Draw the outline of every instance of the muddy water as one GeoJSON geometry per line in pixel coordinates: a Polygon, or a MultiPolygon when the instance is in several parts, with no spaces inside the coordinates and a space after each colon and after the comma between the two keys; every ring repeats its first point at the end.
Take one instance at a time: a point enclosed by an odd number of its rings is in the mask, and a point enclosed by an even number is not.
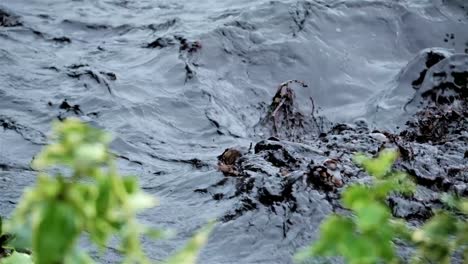
{"type": "MultiPolygon", "coordinates": [[[[312,110],[332,122],[354,123],[358,120],[367,120],[370,127],[398,131],[420,106],[409,103],[409,113],[404,106],[415,97],[415,90],[429,85],[424,76],[438,61],[430,63],[422,50],[437,47],[437,52],[447,57],[468,52],[468,6],[463,0],[335,1],[193,1],[1,0],[0,8],[0,125],[0,213],[5,216],[13,209],[22,189],[34,182],[35,174],[29,167],[30,160],[45,143],[51,120],[75,115],[116,135],[112,148],[119,154],[122,171],[139,176],[145,190],[159,197],[161,206],[146,212],[140,217],[149,224],[176,229],[180,233],[172,239],[160,242],[145,241],[150,256],[156,260],[162,259],[179,246],[199,227],[209,219],[223,219],[202,254],[200,263],[290,263],[293,252],[317,237],[317,224],[336,207],[325,194],[310,189],[293,198],[307,207],[292,212],[289,199],[274,201],[279,206],[273,212],[265,199],[252,209],[227,219],[237,209],[247,205],[245,195],[228,195],[236,192],[236,182],[210,187],[225,178],[216,168],[217,156],[230,146],[245,148],[273,135],[268,130],[255,129],[265,115],[280,83],[293,79],[302,80],[308,87],[294,87],[297,109],[308,119],[312,110]]],[[[264,175],[278,174],[275,168],[262,162],[260,152],[246,159],[262,167],[264,175]]],[[[265,184],[274,189],[284,183],[273,176],[262,185],[256,182],[253,189],[261,190],[265,184]]],[[[302,151],[294,145],[292,150],[312,160],[330,153],[302,151]]],[[[114,263],[118,257],[111,251],[102,263],[114,263]]],[[[454,161],[463,164],[459,150],[451,156],[454,161]]],[[[305,163],[289,170],[302,169],[305,163]]],[[[314,139],[303,131],[304,138],[314,139]]]]}

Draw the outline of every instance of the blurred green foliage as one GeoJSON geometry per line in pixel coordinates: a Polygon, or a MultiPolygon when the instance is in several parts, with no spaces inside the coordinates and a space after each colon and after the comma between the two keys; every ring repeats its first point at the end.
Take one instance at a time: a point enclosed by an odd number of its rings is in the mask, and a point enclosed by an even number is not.
{"type": "Polygon", "coordinates": [[[449,264],[454,253],[458,251],[463,254],[464,263],[468,263],[468,198],[459,198],[447,195],[445,199],[446,204],[453,209],[449,211],[445,210],[438,210],[435,215],[420,228],[416,230],[412,233],[412,242],[416,245],[417,251],[413,258],[412,262],[417,264],[430,262],[434,263],[449,264]]]}
{"type": "MultiPolygon", "coordinates": [[[[117,171],[114,155],[109,151],[110,135],[101,130],[94,128],[75,119],[69,119],[63,122],[54,122],[52,142],[33,160],[33,167],[41,172],[38,176],[36,186],[26,190],[9,223],[9,231],[17,236],[11,244],[16,248],[32,248],[32,259],[35,264],[54,264],[58,263],[73,264],[89,264],[94,262],[76,243],[84,233],[103,253],[110,238],[117,238],[120,243],[119,251],[123,254],[123,263],[150,263],[142,248],[141,239],[143,235],[160,236],[162,232],[147,227],[138,222],[136,215],[141,210],[155,206],[157,202],[153,197],[143,192],[138,185],[136,177],[122,176],[117,171]]],[[[181,263],[193,264],[201,247],[205,244],[209,234],[209,229],[204,229],[201,233],[197,234],[194,241],[189,242],[188,247],[178,254],[181,263]]],[[[1,264],[31,264],[31,257],[13,251],[0,261],[1,264]]]]}
{"type": "Polygon", "coordinates": [[[394,241],[398,239],[405,241],[417,248],[411,263],[450,263],[450,259],[456,250],[464,251],[465,260],[468,260],[468,226],[466,220],[467,206],[467,200],[448,199],[453,208],[458,208],[459,215],[457,216],[447,211],[440,211],[419,229],[411,230],[405,221],[393,217],[385,199],[392,193],[400,193],[404,195],[410,195],[415,189],[414,183],[404,174],[391,169],[398,156],[397,152],[392,150],[385,150],[376,158],[370,158],[361,154],[355,155],[355,162],[362,167],[370,175],[374,177],[370,185],[352,184],[342,192],[342,204],[351,211],[351,215],[343,215],[333,214],[322,223],[320,230],[320,239],[307,249],[300,252],[296,255],[296,259],[300,262],[312,257],[323,256],[342,256],[347,263],[356,264],[391,263],[403,263],[396,253],[394,241]]]}
{"type": "Polygon", "coordinates": [[[4,232],[3,218],[1,216],[0,218],[0,258],[7,256],[13,253],[14,253],[14,248],[10,245],[11,241],[16,237],[12,234],[7,232],[4,232]]]}
{"type": "Polygon", "coordinates": [[[164,264],[192,264],[196,263],[196,259],[198,254],[200,250],[207,242],[210,233],[213,227],[214,223],[210,223],[191,238],[183,249],[168,259],[164,264]]]}

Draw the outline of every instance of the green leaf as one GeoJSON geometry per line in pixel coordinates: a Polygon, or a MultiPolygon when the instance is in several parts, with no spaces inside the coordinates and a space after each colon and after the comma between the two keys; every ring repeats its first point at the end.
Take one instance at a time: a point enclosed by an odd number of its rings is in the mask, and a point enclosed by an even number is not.
{"type": "Polygon", "coordinates": [[[28,224],[20,225],[15,225],[10,227],[9,232],[14,233],[15,237],[8,245],[14,248],[19,251],[21,249],[30,249],[32,246],[32,228],[28,221],[28,224]]]}
{"type": "Polygon", "coordinates": [[[364,167],[367,172],[374,177],[381,178],[387,174],[393,164],[396,160],[398,156],[397,151],[393,150],[385,150],[380,152],[378,157],[374,159],[367,158],[364,154],[359,154],[354,157],[354,161],[358,164],[364,167]]]}
{"type": "Polygon", "coordinates": [[[79,234],[80,229],[78,216],[70,205],[60,201],[50,201],[44,203],[41,211],[40,212],[40,218],[35,228],[33,235],[33,248],[35,264],[45,264],[62,263],[66,256],[73,247],[76,240],[79,234]]]}
{"type": "Polygon", "coordinates": [[[173,236],[174,235],[173,232],[164,230],[151,228],[147,228],[145,231],[145,235],[151,238],[152,239],[157,240],[169,238],[173,236]]]}
{"type": "Polygon", "coordinates": [[[91,264],[95,263],[88,255],[82,252],[75,249],[68,254],[67,255],[64,262],[66,264],[91,264]]]}
{"type": "Polygon", "coordinates": [[[164,264],[195,264],[199,252],[203,246],[207,243],[209,236],[214,226],[214,223],[209,223],[209,224],[196,233],[189,241],[183,249],[168,259],[164,264]]]}
{"type": "Polygon", "coordinates": [[[459,207],[461,212],[468,215],[468,198],[464,198],[460,203],[459,207]]]}
{"type": "Polygon", "coordinates": [[[336,215],[332,215],[325,220],[322,224],[320,228],[320,240],[315,244],[309,248],[299,253],[295,258],[299,261],[303,261],[307,258],[313,256],[335,256],[342,253],[343,250],[346,250],[343,247],[343,241],[352,236],[352,231],[354,228],[354,223],[348,218],[342,216],[336,215]]]}
{"type": "Polygon", "coordinates": [[[440,213],[432,218],[423,226],[422,230],[426,239],[437,240],[441,238],[447,238],[447,236],[454,235],[457,231],[457,219],[453,216],[446,213],[440,213]]]}
{"type": "Polygon", "coordinates": [[[128,176],[124,178],[123,179],[123,183],[125,188],[127,192],[127,193],[132,194],[138,191],[139,189],[137,178],[132,176],[133,177],[128,176]]]}
{"type": "Polygon", "coordinates": [[[13,254],[5,258],[1,259],[0,260],[0,264],[34,264],[32,260],[30,255],[25,254],[14,251],[13,254]]]}
{"type": "Polygon", "coordinates": [[[132,194],[127,197],[127,201],[130,208],[132,208],[135,212],[140,210],[145,209],[151,208],[157,205],[157,200],[152,196],[146,193],[142,192],[138,192],[133,194],[132,194]]]}
{"type": "Polygon", "coordinates": [[[385,225],[390,217],[390,212],[386,207],[375,202],[370,202],[356,211],[358,219],[357,224],[360,230],[364,231],[371,231],[375,232],[379,231],[379,227],[385,225]]]}
{"type": "Polygon", "coordinates": [[[369,188],[369,186],[359,185],[355,184],[350,186],[344,191],[342,201],[343,199],[343,203],[347,208],[355,210],[356,208],[365,203],[368,201],[372,201],[373,199],[373,194],[369,188]]]}
{"type": "Polygon", "coordinates": [[[75,156],[76,162],[82,166],[91,165],[89,164],[104,162],[107,157],[107,154],[106,149],[104,145],[99,143],[95,143],[93,144],[83,144],[77,147],[75,151],[75,156]]]}

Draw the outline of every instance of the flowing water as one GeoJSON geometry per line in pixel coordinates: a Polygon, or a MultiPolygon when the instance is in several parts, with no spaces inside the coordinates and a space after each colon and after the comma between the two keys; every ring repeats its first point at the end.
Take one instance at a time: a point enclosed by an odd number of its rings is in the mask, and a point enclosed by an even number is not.
{"type": "MultiPolygon", "coordinates": [[[[35,173],[28,167],[31,159],[47,141],[50,125],[54,119],[75,116],[112,132],[115,137],[112,149],[120,155],[120,167],[125,173],[137,175],[146,191],[160,198],[160,206],[143,213],[140,218],[150,225],[170,228],[179,231],[174,238],[160,242],[144,241],[151,258],[161,260],[181,245],[198,228],[209,220],[221,217],[237,203],[236,199],[218,200],[194,191],[215,183],[224,177],[216,168],[216,158],[225,148],[233,146],[248,147],[250,143],[269,135],[257,134],[254,130],[280,83],[292,79],[303,80],[309,87],[296,89],[299,106],[303,112],[310,112],[312,107],[308,98],[312,97],[321,114],[335,122],[350,122],[364,118],[376,125],[395,129],[400,117],[393,115],[391,122],[384,118],[375,118],[376,103],[382,95],[398,86],[402,70],[423,49],[437,47],[452,53],[468,53],[468,4],[462,0],[350,0],[280,1],[212,0],[189,1],[127,0],[0,0],[0,122],[3,127],[0,132],[0,215],[8,215],[14,207],[22,189],[35,181],[35,173]]],[[[283,237],[283,231],[276,218],[260,212],[218,225],[203,252],[199,263],[291,263],[291,254],[316,236],[316,229],[326,208],[317,207],[303,226],[296,227],[294,236],[283,237]]],[[[101,263],[114,263],[118,257],[111,253],[101,263]]],[[[396,89],[395,98],[407,98],[407,92],[396,89]]],[[[409,74],[416,80],[420,73],[415,71],[409,74]]]]}

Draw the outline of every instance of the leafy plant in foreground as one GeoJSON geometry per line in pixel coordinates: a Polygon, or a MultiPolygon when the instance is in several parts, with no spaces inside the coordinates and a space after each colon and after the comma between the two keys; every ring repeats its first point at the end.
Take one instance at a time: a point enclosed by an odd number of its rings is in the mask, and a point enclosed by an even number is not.
{"type": "Polygon", "coordinates": [[[3,220],[1,216],[0,219],[0,257],[2,257],[6,256],[10,253],[11,249],[9,245],[8,245],[14,237],[12,234],[8,233],[4,233],[3,226],[3,220]]]}
{"type": "Polygon", "coordinates": [[[446,196],[446,203],[452,207],[451,211],[442,210],[438,212],[419,229],[410,230],[405,221],[393,218],[390,209],[385,201],[390,193],[397,192],[404,194],[409,194],[415,189],[415,185],[402,173],[392,171],[391,167],[397,158],[397,152],[389,150],[385,150],[375,160],[360,154],[355,157],[355,162],[364,168],[373,178],[373,182],[369,185],[352,184],[342,193],[342,204],[352,212],[352,216],[332,215],[321,225],[321,235],[320,240],[306,250],[296,255],[299,261],[315,256],[342,256],[349,263],[355,264],[388,263],[400,263],[401,259],[397,256],[393,242],[396,238],[403,240],[414,246],[416,251],[411,261],[413,263],[440,263],[449,264],[454,252],[459,251],[463,253],[466,262],[468,258],[468,225],[466,220],[468,216],[468,200],[446,196]],[[459,212],[457,216],[453,213],[453,209],[459,212]]]}
{"type": "Polygon", "coordinates": [[[345,207],[351,210],[353,216],[346,216],[334,214],[324,221],[321,227],[321,236],[319,241],[307,250],[298,255],[299,260],[312,256],[343,256],[348,263],[358,264],[375,263],[397,263],[398,260],[393,243],[396,234],[406,234],[404,223],[392,218],[391,212],[385,202],[388,195],[392,192],[396,191],[410,194],[414,187],[404,174],[389,170],[397,157],[397,153],[393,151],[384,151],[375,159],[371,159],[363,155],[357,155],[354,160],[374,177],[372,184],[368,185],[355,184],[348,187],[342,194],[342,202],[345,207]]]}
{"type": "MultiPolygon", "coordinates": [[[[54,264],[63,263],[84,264],[93,263],[91,258],[77,246],[78,239],[85,233],[94,244],[103,251],[110,238],[117,237],[120,242],[120,250],[124,258],[124,263],[151,263],[143,252],[140,239],[142,235],[159,236],[161,232],[145,227],[136,220],[136,213],[143,209],[156,205],[155,199],[147,194],[142,192],[135,177],[122,177],[117,170],[114,156],[109,150],[110,137],[107,133],[89,126],[75,119],[69,119],[63,122],[54,124],[54,142],[46,147],[33,162],[33,167],[38,170],[51,169],[54,175],[42,172],[38,175],[36,186],[26,190],[10,222],[10,229],[19,237],[15,241],[18,246],[32,248],[32,259],[35,264],[54,264]]],[[[179,260],[178,264],[194,263],[199,250],[206,241],[211,228],[207,227],[199,233],[184,251],[180,252],[173,258],[179,260]]],[[[21,264],[32,263],[29,256],[13,251],[9,257],[0,260],[1,264],[21,264]]],[[[177,263],[170,260],[169,264],[177,263]]]]}
{"type": "Polygon", "coordinates": [[[463,254],[463,259],[468,263],[468,223],[466,220],[468,217],[468,199],[461,199],[451,196],[446,196],[446,203],[452,206],[452,211],[440,210],[428,221],[419,229],[413,232],[412,237],[412,242],[417,246],[417,251],[413,258],[412,262],[417,264],[431,262],[436,263],[449,264],[454,253],[458,251],[463,254]],[[453,210],[459,211],[457,217],[453,212],[453,210]]]}
{"type": "Polygon", "coordinates": [[[32,262],[29,255],[25,253],[21,253],[16,251],[17,250],[23,252],[27,252],[29,251],[21,248],[15,248],[14,243],[12,243],[15,239],[15,235],[11,233],[4,232],[4,224],[3,219],[0,215],[0,260],[0,264],[32,264],[32,262]],[[8,260],[1,260],[1,259],[8,257],[8,260]]]}

